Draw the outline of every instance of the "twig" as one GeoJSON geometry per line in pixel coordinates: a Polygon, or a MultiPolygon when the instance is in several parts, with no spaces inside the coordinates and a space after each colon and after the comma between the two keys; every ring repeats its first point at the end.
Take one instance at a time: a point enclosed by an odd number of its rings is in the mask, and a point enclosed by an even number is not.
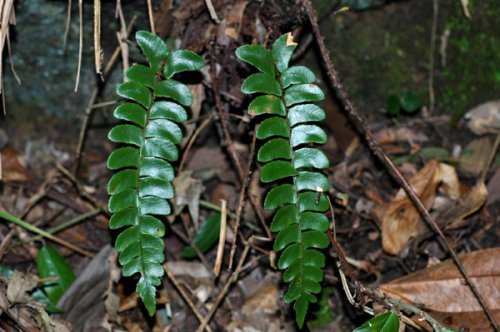
{"type": "Polygon", "coordinates": [[[8,221],[24,228],[32,232],[42,236],[70,249],[83,255],[91,257],[95,255],[70,243],[55,236],[39,228],[16,217],[10,214],[5,211],[0,211],[0,217],[8,221]]]}
{"type": "MultiPolygon", "coordinates": [[[[216,205],[204,200],[200,200],[199,205],[211,209],[218,212],[221,212],[221,210],[220,206],[216,205]]],[[[236,217],[235,213],[234,213],[229,210],[227,212],[228,215],[231,219],[235,219],[236,217]]]]}
{"type": "Polygon", "coordinates": [[[79,18],[79,51],[78,60],[77,73],[74,92],[77,92],[79,84],[80,78],[82,61],[83,47],[83,0],[79,0],[78,2],[79,18]]]}
{"type": "Polygon", "coordinates": [[[223,258],[224,250],[224,246],[226,241],[227,223],[227,201],[222,199],[221,200],[221,214],[220,223],[219,240],[217,250],[216,259],[213,270],[215,277],[219,276],[223,258]]]}
{"type": "Polygon", "coordinates": [[[206,5],[208,9],[211,19],[215,21],[218,25],[221,22],[219,18],[218,17],[211,0],[205,0],[206,5]]]}
{"type": "Polygon", "coordinates": [[[433,13],[431,33],[430,49],[429,66],[428,88],[429,90],[429,112],[431,115],[434,111],[435,105],[434,78],[435,56],[436,34],[438,17],[438,11],[439,7],[438,4],[438,0],[433,0],[433,13]]]}
{"type": "Polygon", "coordinates": [[[371,151],[382,163],[392,178],[402,187],[421,215],[423,219],[431,229],[436,232],[450,255],[455,264],[460,271],[472,292],[477,299],[495,330],[500,331],[498,324],[491,311],[469,276],[455,251],[451,246],[443,233],[413,189],[397,169],[393,163],[374,138],[370,130],[368,130],[362,117],[348,96],[334,67],[329,52],[324,43],[323,37],[318,27],[316,15],[309,0],[302,0],[313,29],[319,47],[321,52],[321,56],[327,68],[327,72],[337,96],[343,105],[349,118],[357,130],[366,140],[371,151]]]}
{"type": "Polygon", "coordinates": [[[100,41],[101,29],[101,0],[94,0],[94,49],[95,65],[95,69],[96,73],[102,76],[102,52],[100,41]]]}
{"type": "Polygon", "coordinates": [[[71,14],[72,0],[68,0],[67,15],[65,30],[64,34],[63,45],[63,50],[66,54],[67,42],[69,34],[71,19],[71,14]]]}
{"type": "Polygon", "coordinates": [[[237,235],[239,231],[241,216],[243,209],[245,205],[245,199],[250,177],[251,170],[255,152],[256,140],[256,135],[254,130],[250,151],[249,158],[246,170],[246,175],[242,186],[240,191],[238,207],[236,213],[236,219],[234,229],[234,235],[231,247],[230,257],[229,262],[228,269],[231,270],[233,265],[234,256],[236,252],[237,235]]]}
{"type": "Polygon", "coordinates": [[[155,34],[155,26],[154,21],[153,10],[151,0],[147,0],[148,15],[149,19],[150,27],[152,33],[155,34]]]}
{"type": "Polygon", "coordinates": [[[202,332],[209,322],[217,309],[220,305],[223,299],[224,299],[232,284],[237,281],[239,275],[243,270],[243,264],[249,251],[250,247],[250,240],[245,246],[242,254],[238,263],[236,270],[232,273],[230,277],[226,282],[222,289],[218,295],[215,301],[212,305],[209,311],[199,326],[196,332],[202,332]]]}
{"type": "MultiPolygon", "coordinates": [[[[170,270],[168,269],[167,264],[162,265],[166,274],[168,278],[172,283],[194,314],[201,324],[203,321],[203,317],[199,312],[195,305],[192,301],[189,296],[182,287],[170,270]]],[[[205,330],[209,332],[213,332],[212,331],[211,327],[206,325],[205,330]]]]}

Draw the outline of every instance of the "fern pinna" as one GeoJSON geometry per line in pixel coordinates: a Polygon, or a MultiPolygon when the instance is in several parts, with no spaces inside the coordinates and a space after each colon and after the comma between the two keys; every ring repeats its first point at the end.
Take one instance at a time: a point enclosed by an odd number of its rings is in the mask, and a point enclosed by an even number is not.
{"type": "Polygon", "coordinates": [[[171,182],[174,177],[174,169],[170,163],[178,160],[178,150],[176,145],[180,143],[184,134],[178,124],[187,120],[187,114],[183,106],[190,106],[192,102],[192,94],[184,84],[172,79],[174,75],[180,72],[197,70],[204,66],[204,61],[198,54],[185,50],[169,51],[165,43],[157,36],[144,30],[136,33],[137,42],[150,65],[133,64],[126,73],[127,81],[117,88],[117,95],[130,100],[115,108],[114,117],[127,122],[117,125],[110,131],[108,136],[111,141],[124,144],[110,154],[107,164],[109,169],[118,171],[108,182],[108,192],[110,196],[108,207],[112,215],[109,222],[110,229],[123,229],[116,239],[115,248],[120,253],[119,258],[123,276],[130,276],[139,272],[141,276],[136,289],[142,299],[149,314],[153,316],[156,306],[156,287],[160,285],[163,274],[164,248],[162,237],[165,232],[165,225],[156,216],[164,216],[170,213],[171,209],[167,199],[173,198],[174,190],[171,182]]]}
{"type": "Polygon", "coordinates": [[[325,153],[310,146],[314,143],[324,144],[327,139],[326,132],[314,123],[325,118],[323,109],[312,103],[324,99],[324,93],[315,83],[315,76],[311,70],[303,66],[288,66],[296,45],[293,41],[290,32],[277,39],[271,51],[259,45],[245,45],[238,48],[236,54],[239,59],[257,68],[259,72],[251,75],[243,81],[241,91],[247,94],[260,94],[248,105],[248,111],[251,115],[267,117],[260,123],[256,131],[257,138],[266,142],[259,149],[257,159],[264,164],[260,173],[261,181],[265,183],[278,181],[279,184],[268,192],[264,202],[265,209],[278,209],[271,224],[271,231],[278,233],[275,240],[273,249],[277,252],[282,251],[277,267],[284,270],[283,279],[290,284],[284,298],[285,302],[294,303],[297,324],[302,327],[309,304],[317,301],[315,294],[320,293],[326,256],[317,249],[324,249],[330,244],[326,233],[329,227],[329,220],[323,213],[330,208],[324,192],[329,189],[329,183],[325,175],[316,170],[328,168],[329,163],[325,153]]]}

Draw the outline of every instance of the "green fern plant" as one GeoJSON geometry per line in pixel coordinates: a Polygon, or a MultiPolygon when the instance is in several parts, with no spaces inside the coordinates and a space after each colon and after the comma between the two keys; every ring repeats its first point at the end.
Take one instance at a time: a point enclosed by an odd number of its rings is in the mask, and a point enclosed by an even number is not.
{"type": "Polygon", "coordinates": [[[183,106],[190,106],[192,102],[192,94],[184,84],[172,79],[178,72],[198,70],[204,66],[204,61],[198,54],[185,50],[169,51],[165,43],[157,36],[144,30],[136,33],[136,41],[147,59],[148,65],[134,64],[126,73],[127,81],[117,87],[117,94],[128,101],[115,108],[114,117],[126,121],[112,128],[108,136],[110,140],[124,145],[111,152],[107,162],[108,168],[117,171],[108,183],[108,192],[110,196],[108,207],[112,215],[109,222],[110,229],[122,229],[115,242],[115,247],[118,252],[123,275],[128,277],[140,272],[140,277],[136,289],[150,315],[154,314],[156,307],[156,287],[160,285],[163,274],[164,248],[162,237],[165,232],[165,226],[157,216],[170,215],[171,209],[167,200],[173,198],[174,190],[171,182],[174,177],[174,170],[171,163],[178,159],[178,150],[176,146],[181,142],[183,134],[179,124],[187,120],[187,114],[183,106]]]}
{"type": "Polygon", "coordinates": [[[278,209],[270,227],[272,231],[277,233],[273,248],[275,252],[282,252],[278,262],[278,268],[284,270],[283,279],[290,285],[284,297],[285,302],[294,304],[297,324],[302,328],[309,305],[317,301],[316,294],[320,293],[326,256],[318,249],[324,249],[330,244],[326,233],[329,227],[329,220],[323,213],[329,209],[329,204],[324,193],[329,189],[329,183],[325,175],[317,171],[329,167],[329,162],[325,154],[310,145],[326,143],[327,137],[326,132],[314,123],[325,119],[324,110],[312,103],[324,99],[324,92],[314,83],[316,78],[311,70],[303,66],[288,66],[297,44],[293,42],[292,35],[288,33],[276,39],[271,51],[259,45],[245,45],[238,48],[235,53],[239,59],[257,68],[259,72],[251,75],[244,80],[241,89],[244,94],[260,94],[249,104],[248,111],[253,116],[266,116],[256,130],[257,138],[265,142],[259,149],[257,157],[263,165],[260,174],[262,183],[279,182],[267,194],[264,203],[264,209],[278,209]]]}

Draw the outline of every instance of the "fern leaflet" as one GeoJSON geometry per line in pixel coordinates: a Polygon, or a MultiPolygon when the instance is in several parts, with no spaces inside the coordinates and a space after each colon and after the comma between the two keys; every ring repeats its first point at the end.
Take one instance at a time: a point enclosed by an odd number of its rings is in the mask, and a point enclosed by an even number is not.
{"type": "Polygon", "coordinates": [[[183,106],[190,106],[192,102],[191,91],[183,84],[171,78],[178,72],[198,70],[204,66],[204,61],[198,54],[185,50],[169,51],[165,43],[157,36],[145,31],[139,31],[136,35],[136,39],[148,62],[148,66],[135,64],[125,73],[128,81],[117,87],[117,94],[128,100],[115,109],[114,116],[126,123],[116,125],[109,133],[108,138],[112,141],[123,145],[112,152],[107,160],[108,169],[119,171],[108,182],[108,192],[110,196],[108,207],[112,215],[109,222],[110,229],[123,229],[116,239],[115,247],[120,254],[119,259],[124,277],[139,273],[141,275],[136,289],[150,315],[154,314],[156,306],[156,287],[160,285],[163,274],[164,246],[162,238],[165,232],[165,226],[157,216],[164,216],[170,213],[171,209],[167,199],[173,198],[174,190],[171,182],[174,177],[174,170],[171,163],[178,159],[178,150],[176,146],[181,142],[183,135],[179,124],[187,120],[187,114],[183,106]]]}
{"type": "Polygon", "coordinates": [[[328,210],[329,204],[324,194],[329,188],[329,183],[325,175],[317,171],[329,167],[328,159],[322,151],[311,147],[312,144],[322,144],[326,142],[326,132],[314,123],[325,118],[324,110],[311,102],[323,100],[325,95],[315,83],[316,78],[311,70],[303,66],[288,66],[296,45],[293,41],[292,36],[288,33],[276,39],[271,51],[259,45],[245,45],[238,48],[235,53],[239,59],[257,68],[259,72],[253,74],[244,80],[241,89],[246,94],[260,93],[249,105],[248,111],[251,115],[266,116],[256,130],[257,138],[264,141],[258,152],[257,158],[263,165],[260,175],[262,183],[280,182],[267,193],[264,203],[265,209],[278,209],[271,224],[271,231],[277,233],[273,248],[277,252],[282,251],[277,266],[284,271],[283,280],[290,284],[284,298],[285,302],[294,304],[297,324],[302,328],[309,304],[317,301],[315,294],[320,293],[326,256],[317,249],[324,249],[330,244],[326,232],[329,227],[329,221],[323,213],[328,210]]]}

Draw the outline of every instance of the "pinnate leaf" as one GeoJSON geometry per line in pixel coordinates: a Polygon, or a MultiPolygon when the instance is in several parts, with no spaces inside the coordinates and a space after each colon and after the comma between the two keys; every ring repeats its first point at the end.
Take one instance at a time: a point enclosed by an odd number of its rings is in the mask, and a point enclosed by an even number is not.
{"type": "Polygon", "coordinates": [[[167,57],[169,52],[165,44],[161,38],[152,33],[145,31],[138,31],[136,34],[136,40],[150,64],[151,67],[155,72],[159,70],[161,64],[167,57]]]}
{"type": "Polygon", "coordinates": [[[264,73],[255,73],[245,79],[241,87],[241,91],[246,94],[259,93],[265,93],[272,94],[277,96],[281,96],[282,92],[279,84],[277,80],[272,76],[268,74],[264,73]]]}
{"type": "Polygon", "coordinates": [[[276,64],[277,69],[282,73],[288,68],[289,62],[297,45],[293,40],[293,37],[291,33],[287,33],[278,38],[273,45],[272,50],[272,55],[274,60],[276,64]]]}
{"type": "Polygon", "coordinates": [[[387,312],[374,317],[366,322],[361,326],[353,330],[353,332],[398,332],[400,323],[399,318],[395,313],[391,312],[387,312]]]}
{"type": "Polygon", "coordinates": [[[177,81],[170,79],[160,81],[157,85],[154,92],[156,97],[161,97],[170,98],[174,100],[180,104],[184,106],[191,106],[192,102],[192,95],[190,91],[187,86],[177,81]]]}
{"type": "Polygon", "coordinates": [[[174,75],[181,72],[188,71],[195,71],[201,69],[205,64],[203,58],[197,54],[191,51],[187,50],[177,50],[168,54],[168,60],[163,73],[166,78],[170,78],[174,75]]]}
{"type": "Polygon", "coordinates": [[[130,99],[139,103],[148,108],[151,104],[152,98],[150,91],[146,86],[138,82],[134,81],[130,81],[122,84],[118,86],[117,90],[117,94],[121,97],[125,98],[130,99]]]}
{"type": "Polygon", "coordinates": [[[236,51],[236,55],[239,59],[248,63],[252,65],[261,71],[273,77],[275,76],[273,65],[273,58],[270,51],[260,45],[245,45],[240,47],[236,51]]]}
{"type": "Polygon", "coordinates": [[[313,84],[297,84],[299,85],[294,85],[288,88],[285,93],[285,97],[286,105],[289,106],[305,102],[320,101],[324,99],[324,94],[322,90],[317,86],[313,84]]]}
{"type": "Polygon", "coordinates": [[[273,95],[263,95],[255,98],[250,104],[248,108],[248,113],[251,115],[272,114],[281,115],[285,115],[286,113],[285,107],[281,99],[273,95]]]}

